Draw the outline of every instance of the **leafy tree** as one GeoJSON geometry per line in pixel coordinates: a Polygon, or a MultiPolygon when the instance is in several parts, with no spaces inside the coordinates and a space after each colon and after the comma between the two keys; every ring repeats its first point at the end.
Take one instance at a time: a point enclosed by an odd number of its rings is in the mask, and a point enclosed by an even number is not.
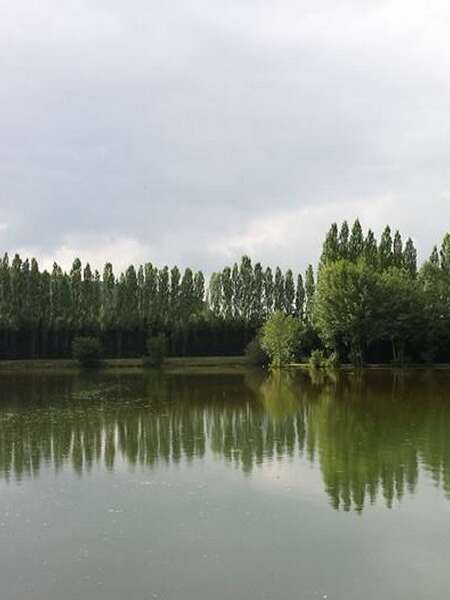
{"type": "Polygon", "coordinates": [[[393,362],[403,364],[405,360],[405,354],[408,344],[421,335],[425,328],[423,303],[421,291],[416,280],[412,278],[403,268],[395,267],[383,273],[381,278],[383,299],[381,304],[382,312],[380,331],[380,337],[384,336],[391,342],[393,362]]]}
{"type": "Polygon", "coordinates": [[[364,248],[364,240],[362,228],[359,219],[356,219],[352,227],[352,228],[348,245],[348,258],[353,261],[356,261],[363,254],[364,248]]]}
{"type": "Polygon", "coordinates": [[[417,274],[417,252],[415,248],[414,244],[411,238],[408,238],[404,248],[403,257],[402,263],[407,272],[414,278],[417,274]]]}
{"type": "Polygon", "coordinates": [[[306,296],[305,307],[305,316],[308,323],[312,323],[312,317],[314,301],[315,291],[315,285],[314,274],[313,270],[312,265],[309,265],[306,271],[305,278],[305,292],[306,296]]]}
{"type": "Polygon", "coordinates": [[[392,239],[391,234],[391,229],[387,225],[383,232],[381,237],[378,252],[379,264],[380,270],[386,270],[392,265],[393,261],[392,239]]]}
{"type": "Polygon", "coordinates": [[[326,236],[323,246],[322,253],[320,261],[320,265],[321,265],[338,260],[340,258],[339,237],[338,228],[336,223],[333,223],[330,228],[326,236]]]}
{"type": "Polygon", "coordinates": [[[338,243],[339,251],[339,258],[347,258],[349,250],[349,227],[347,221],[344,221],[341,226],[338,243]]]}
{"type": "Polygon", "coordinates": [[[274,304],[274,283],[272,271],[270,267],[267,267],[264,274],[264,299],[265,311],[266,315],[270,315],[272,313],[274,304]]]}
{"type": "Polygon", "coordinates": [[[363,255],[365,260],[366,264],[375,269],[378,265],[378,251],[377,242],[375,237],[373,231],[369,229],[366,236],[364,243],[363,255]]]}
{"type": "Polygon", "coordinates": [[[274,311],[283,311],[285,307],[285,287],[284,278],[281,270],[278,266],[275,271],[274,288],[274,311]]]}
{"type": "Polygon", "coordinates": [[[276,368],[280,368],[287,365],[290,361],[293,353],[296,331],[298,326],[295,318],[280,311],[276,311],[266,322],[262,330],[261,345],[263,349],[269,356],[271,367],[276,368]]]}
{"type": "Polygon", "coordinates": [[[353,262],[343,260],[331,263],[322,269],[318,283],[314,306],[314,321],[325,344],[339,355],[342,345],[346,348],[353,362],[357,365],[363,365],[365,352],[370,343],[380,335],[382,312],[381,308],[382,288],[379,275],[363,261],[353,262]]]}
{"type": "Polygon", "coordinates": [[[288,269],[285,276],[285,310],[287,314],[293,314],[294,310],[295,292],[295,286],[292,269],[288,269]]]}
{"type": "Polygon", "coordinates": [[[297,280],[296,294],[295,301],[295,312],[298,318],[303,321],[304,317],[305,294],[305,290],[303,282],[303,278],[301,274],[299,274],[297,280]]]}
{"type": "Polygon", "coordinates": [[[393,250],[392,261],[393,266],[397,268],[403,268],[403,245],[401,235],[397,229],[394,236],[393,246],[393,250]]]}
{"type": "Polygon", "coordinates": [[[160,335],[148,337],[146,345],[147,349],[147,354],[144,359],[144,366],[159,367],[163,365],[167,352],[167,340],[164,334],[158,334],[160,335]]]}
{"type": "Polygon", "coordinates": [[[75,337],[72,346],[73,357],[80,363],[80,365],[85,368],[98,368],[101,364],[103,350],[100,342],[97,338],[85,336],[83,337],[75,337]]]}
{"type": "Polygon", "coordinates": [[[233,317],[233,283],[231,275],[231,271],[230,267],[225,267],[222,272],[221,279],[222,283],[223,303],[223,310],[224,316],[227,321],[231,321],[233,317]]]}

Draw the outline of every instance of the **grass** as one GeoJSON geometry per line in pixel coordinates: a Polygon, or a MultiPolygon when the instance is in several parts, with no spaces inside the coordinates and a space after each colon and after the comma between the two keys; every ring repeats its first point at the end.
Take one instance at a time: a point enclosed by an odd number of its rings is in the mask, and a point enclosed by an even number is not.
{"type": "MultiPolygon", "coordinates": [[[[245,366],[246,362],[245,357],[241,356],[210,356],[206,357],[179,357],[167,358],[164,363],[164,367],[169,369],[196,368],[218,368],[228,367],[232,368],[245,366]]],[[[59,369],[79,369],[78,361],[67,359],[39,359],[37,360],[10,360],[0,361],[0,370],[59,369]]],[[[107,369],[134,368],[143,368],[143,362],[142,358],[123,358],[119,359],[105,359],[102,366],[107,369]]]]}

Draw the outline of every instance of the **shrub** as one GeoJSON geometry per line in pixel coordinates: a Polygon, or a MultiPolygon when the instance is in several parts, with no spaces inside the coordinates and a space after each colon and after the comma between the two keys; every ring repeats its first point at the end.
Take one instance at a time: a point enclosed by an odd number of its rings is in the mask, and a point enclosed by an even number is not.
{"type": "Polygon", "coordinates": [[[245,349],[245,356],[247,361],[250,365],[259,366],[266,366],[269,362],[269,357],[261,345],[261,340],[258,334],[253,340],[249,342],[245,349]]]}
{"type": "Polygon", "coordinates": [[[160,367],[163,365],[167,352],[167,342],[165,334],[160,334],[157,336],[152,336],[148,338],[146,343],[147,349],[147,354],[144,360],[144,365],[151,367],[160,367]]]}
{"type": "Polygon", "coordinates": [[[72,345],[72,354],[82,367],[87,368],[97,368],[101,366],[103,351],[101,343],[99,339],[95,337],[80,337],[82,336],[74,338],[72,345]]]}
{"type": "Polygon", "coordinates": [[[322,350],[316,349],[311,352],[311,354],[309,360],[309,364],[310,368],[315,369],[322,368],[324,365],[324,355],[322,350]]]}
{"type": "Polygon", "coordinates": [[[289,364],[292,358],[296,333],[300,323],[293,316],[287,315],[278,311],[271,316],[263,326],[261,342],[263,348],[267,353],[270,358],[270,364],[272,368],[280,368],[289,364]]]}
{"type": "Polygon", "coordinates": [[[331,353],[327,358],[323,351],[318,349],[314,349],[311,353],[309,360],[309,364],[310,368],[315,369],[324,368],[331,369],[335,369],[339,367],[339,360],[338,356],[335,352],[331,353]]]}

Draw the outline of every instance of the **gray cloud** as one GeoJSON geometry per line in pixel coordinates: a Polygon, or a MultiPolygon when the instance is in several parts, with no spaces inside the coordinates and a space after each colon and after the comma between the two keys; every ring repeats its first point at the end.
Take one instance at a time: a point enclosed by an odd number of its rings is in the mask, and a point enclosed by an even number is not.
{"type": "Polygon", "coordinates": [[[38,3],[0,1],[0,105],[0,244],[4,249],[34,252],[47,264],[54,257],[68,263],[73,252],[100,263],[109,254],[121,266],[133,259],[217,268],[246,250],[269,262],[301,268],[318,257],[319,243],[331,219],[362,217],[365,225],[380,229],[386,221],[414,236],[423,254],[448,229],[450,140],[449,7],[438,0],[429,11],[421,1],[363,2],[316,1],[312,10],[296,2],[265,3],[255,0],[229,4],[212,0],[153,2],[42,0],[38,3]]]}

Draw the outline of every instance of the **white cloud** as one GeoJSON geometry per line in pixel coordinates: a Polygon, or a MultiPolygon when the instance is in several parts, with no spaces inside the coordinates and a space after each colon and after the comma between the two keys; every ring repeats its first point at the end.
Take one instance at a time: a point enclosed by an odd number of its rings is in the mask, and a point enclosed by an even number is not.
{"type": "Polygon", "coordinates": [[[84,264],[89,262],[92,267],[98,269],[101,273],[106,262],[112,262],[117,274],[123,271],[131,264],[142,264],[153,260],[154,250],[148,245],[143,244],[134,239],[120,236],[93,235],[70,235],[66,237],[62,245],[50,254],[44,254],[37,248],[22,248],[19,253],[24,257],[35,256],[38,260],[42,269],[50,270],[55,261],[66,270],[70,270],[73,261],[77,256],[84,264]]]}
{"type": "Polygon", "coordinates": [[[214,269],[248,251],[257,260],[300,268],[317,260],[323,236],[331,221],[360,217],[365,226],[378,230],[387,222],[414,237],[423,257],[442,236],[448,225],[450,147],[450,71],[450,5],[442,0],[427,4],[419,0],[319,0],[311,4],[285,0],[275,3],[247,0],[224,3],[217,0],[173,0],[169,3],[137,0],[131,5],[119,0],[17,0],[13,3],[0,0],[0,91],[2,144],[0,148],[0,216],[10,227],[1,229],[1,247],[31,249],[48,262],[68,262],[81,253],[99,264],[110,259],[122,266],[139,259],[214,269]]]}

